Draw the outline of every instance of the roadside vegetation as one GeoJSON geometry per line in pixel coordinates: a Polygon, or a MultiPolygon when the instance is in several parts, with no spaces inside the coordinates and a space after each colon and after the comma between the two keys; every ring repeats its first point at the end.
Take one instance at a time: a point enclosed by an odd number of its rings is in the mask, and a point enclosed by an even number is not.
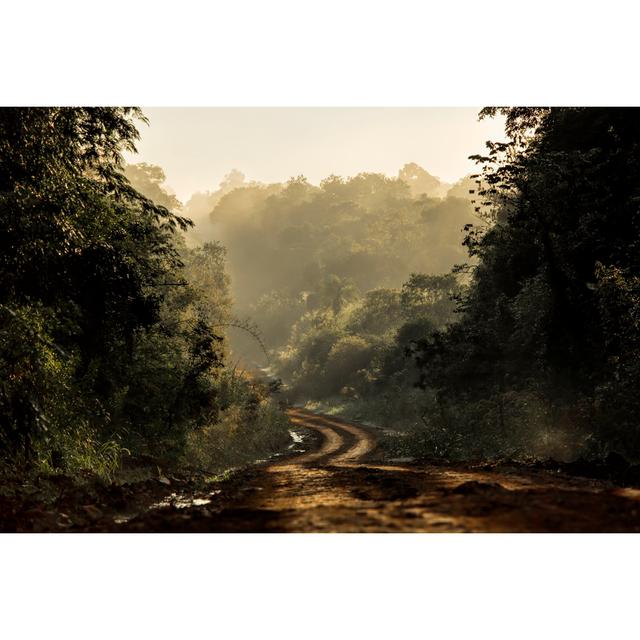
{"type": "Polygon", "coordinates": [[[225,330],[231,319],[231,301],[224,246],[214,241],[189,249],[183,238],[192,223],[180,213],[180,203],[163,189],[163,171],[146,165],[125,168],[121,153],[134,148],[143,114],[135,108],[14,108],[0,110],[0,405],[0,453],[3,475],[64,474],[80,479],[88,474],[108,480],[130,468],[175,469],[195,464],[206,470],[217,470],[281,449],[288,436],[286,421],[262,385],[229,370],[225,330]]]}

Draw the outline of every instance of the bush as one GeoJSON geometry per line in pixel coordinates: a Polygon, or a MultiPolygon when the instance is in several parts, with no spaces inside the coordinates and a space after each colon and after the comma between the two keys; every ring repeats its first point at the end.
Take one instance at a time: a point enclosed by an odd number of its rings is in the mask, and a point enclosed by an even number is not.
{"type": "Polygon", "coordinates": [[[232,371],[222,374],[219,384],[219,397],[222,407],[218,420],[193,430],[187,436],[182,463],[186,466],[206,471],[217,472],[245,463],[269,456],[282,450],[289,443],[289,421],[279,408],[274,400],[267,395],[267,389],[262,385],[232,371]]]}

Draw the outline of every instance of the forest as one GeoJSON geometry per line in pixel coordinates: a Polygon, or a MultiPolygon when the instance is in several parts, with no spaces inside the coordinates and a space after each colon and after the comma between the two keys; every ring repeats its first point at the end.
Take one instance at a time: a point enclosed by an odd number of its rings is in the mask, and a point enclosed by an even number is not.
{"type": "Polygon", "coordinates": [[[158,189],[157,172],[124,171],[122,152],[133,147],[143,115],[136,109],[3,109],[0,113],[0,235],[2,239],[0,365],[0,436],[4,463],[20,469],[75,475],[87,471],[109,479],[126,460],[155,458],[161,466],[192,463],[211,470],[220,464],[219,450],[226,465],[288,440],[285,420],[261,386],[227,368],[224,330],[230,315],[229,281],[225,269],[225,250],[218,242],[188,249],[183,234],[193,223],[176,212],[179,203],[158,189]],[[144,179],[150,198],[133,186],[144,179]]]}
{"type": "MultiPolygon", "coordinates": [[[[0,109],[0,464],[2,530],[113,530],[116,505],[172,492],[172,518],[177,513],[176,490],[211,499],[212,483],[232,503],[245,488],[276,492],[252,465],[298,452],[301,466],[336,451],[330,470],[361,455],[371,469],[386,462],[414,469],[493,469],[497,475],[488,501],[505,499],[499,473],[549,470],[632,486],[640,482],[640,363],[640,112],[635,108],[537,107],[487,107],[477,117],[505,119],[505,141],[490,141],[472,157],[478,170],[449,185],[409,159],[394,176],[365,172],[352,176],[331,175],[314,185],[302,174],[277,183],[253,181],[234,168],[214,190],[195,193],[184,203],[171,193],[161,165],[125,162],[125,153],[133,153],[147,119],[138,108],[33,108],[0,109]],[[82,516],[58,514],[82,508],[82,516]],[[340,441],[331,451],[332,429],[340,441]]],[[[163,517],[158,509],[138,516],[140,530],[271,530],[274,506],[209,509],[204,516],[191,499],[189,526],[163,517]]],[[[615,501],[616,525],[598,515],[582,527],[636,528],[639,523],[625,520],[627,507],[615,501]]],[[[385,505],[414,498],[415,487],[401,489],[396,490],[375,498],[385,505]]],[[[475,500],[482,479],[455,489],[475,500]]],[[[355,482],[347,464],[341,483],[355,482]]],[[[327,515],[329,531],[340,527],[327,515]]]]}

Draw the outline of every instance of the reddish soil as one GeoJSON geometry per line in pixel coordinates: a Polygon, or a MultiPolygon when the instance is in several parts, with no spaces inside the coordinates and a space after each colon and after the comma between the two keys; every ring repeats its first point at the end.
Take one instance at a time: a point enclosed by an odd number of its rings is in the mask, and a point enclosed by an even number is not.
{"type": "Polygon", "coordinates": [[[55,477],[24,486],[13,495],[6,485],[0,496],[0,531],[120,532],[635,532],[640,531],[640,489],[624,488],[611,482],[516,465],[499,467],[428,464],[389,464],[376,446],[376,431],[367,427],[297,409],[288,411],[293,424],[308,435],[304,452],[233,473],[225,480],[213,482],[188,476],[172,475],[124,485],[76,484],[68,478],[55,477]]]}
{"type": "Polygon", "coordinates": [[[640,490],[618,487],[606,481],[585,479],[548,471],[520,468],[484,470],[458,466],[422,465],[390,465],[375,460],[375,433],[365,427],[296,409],[289,412],[293,423],[314,431],[319,436],[316,446],[302,455],[240,474],[222,486],[209,504],[182,509],[156,509],[121,526],[125,531],[278,532],[640,532],[640,490]]]}

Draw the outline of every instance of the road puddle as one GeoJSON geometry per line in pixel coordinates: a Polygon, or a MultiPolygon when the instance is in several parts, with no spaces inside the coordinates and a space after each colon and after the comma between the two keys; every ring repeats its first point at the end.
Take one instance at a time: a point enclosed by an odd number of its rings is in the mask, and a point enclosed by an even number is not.
{"type": "Polygon", "coordinates": [[[173,493],[162,500],[151,505],[147,510],[150,511],[156,509],[171,507],[179,509],[183,509],[198,506],[204,506],[211,503],[213,496],[221,492],[217,490],[209,494],[209,497],[192,497],[194,495],[173,493]]]}
{"type": "Polygon", "coordinates": [[[295,444],[299,444],[303,442],[303,435],[293,430],[289,430],[289,432],[290,436],[293,441],[292,445],[289,446],[291,447],[295,445],[295,444]]]}

